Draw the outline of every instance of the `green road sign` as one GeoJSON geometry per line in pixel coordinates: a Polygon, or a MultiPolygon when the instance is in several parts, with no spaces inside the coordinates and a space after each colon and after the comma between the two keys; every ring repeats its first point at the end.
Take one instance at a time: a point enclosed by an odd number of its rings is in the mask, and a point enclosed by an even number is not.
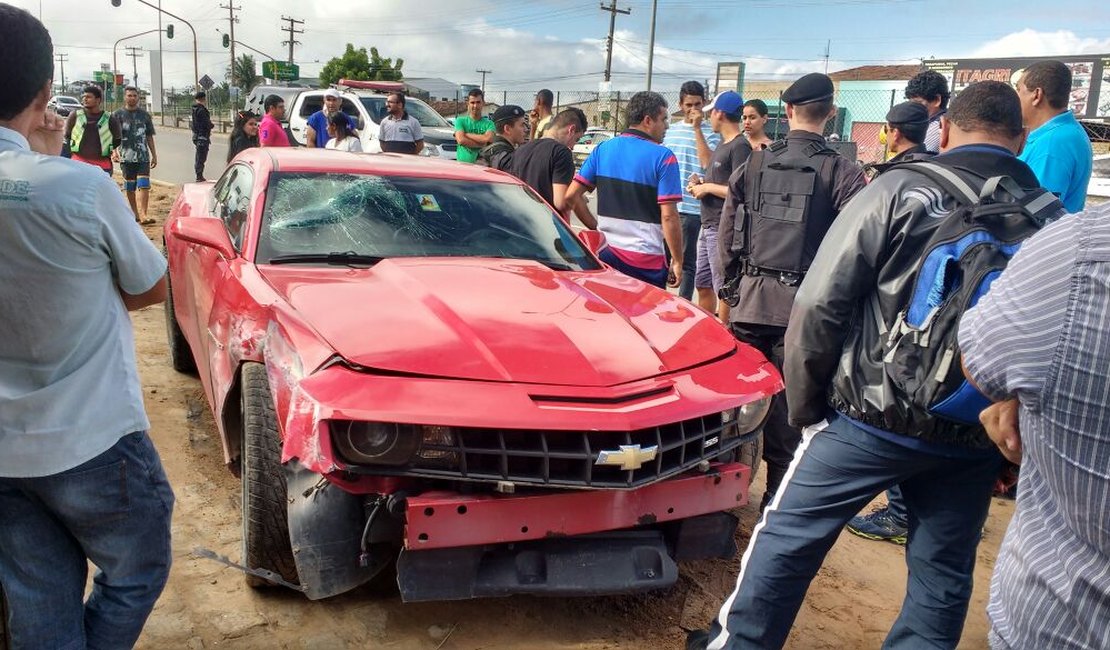
{"type": "Polygon", "coordinates": [[[266,61],[262,63],[262,76],[266,78],[281,81],[292,81],[299,80],[299,65],[290,63],[277,61],[266,61]]]}
{"type": "Polygon", "coordinates": [[[115,75],[110,71],[105,71],[99,70],[94,72],[94,81],[101,83],[114,83],[115,79],[115,75]]]}

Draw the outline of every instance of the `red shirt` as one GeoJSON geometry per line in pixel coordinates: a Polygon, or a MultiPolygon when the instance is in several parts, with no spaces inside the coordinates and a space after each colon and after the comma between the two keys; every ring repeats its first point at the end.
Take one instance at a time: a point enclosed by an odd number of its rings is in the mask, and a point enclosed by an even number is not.
{"type": "Polygon", "coordinates": [[[263,116],[259,124],[259,142],[261,147],[290,146],[288,137],[280,123],[270,115],[268,114],[263,116]]]}

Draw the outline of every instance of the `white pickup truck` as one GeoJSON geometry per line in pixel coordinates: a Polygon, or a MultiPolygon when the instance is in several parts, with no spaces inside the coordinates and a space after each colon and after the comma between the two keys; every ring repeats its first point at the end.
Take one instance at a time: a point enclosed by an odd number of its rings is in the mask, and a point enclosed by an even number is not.
{"type": "MultiPolygon", "coordinates": [[[[378,139],[379,122],[387,115],[386,100],[389,92],[403,89],[403,84],[396,82],[370,82],[341,80],[335,87],[342,95],[342,111],[357,120],[363,152],[380,152],[381,148],[378,139]]],[[[422,155],[439,157],[452,160],[456,158],[456,143],[454,139],[454,129],[449,122],[424,102],[416,98],[406,97],[406,111],[421,124],[425,145],[422,155]]],[[[286,108],[290,134],[297,145],[305,144],[308,118],[323,107],[324,89],[302,90],[286,108]]]]}

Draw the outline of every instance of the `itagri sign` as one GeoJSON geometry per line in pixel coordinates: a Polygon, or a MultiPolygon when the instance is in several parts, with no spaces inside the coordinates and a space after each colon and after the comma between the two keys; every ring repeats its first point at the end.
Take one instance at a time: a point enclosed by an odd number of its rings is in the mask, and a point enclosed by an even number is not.
{"type": "Polygon", "coordinates": [[[926,67],[941,73],[947,77],[954,94],[973,83],[988,80],[1002,81],[1016,85],[1026,67],[1040,61],[1055,60],[1065,63],[1072,71],[1073,82],[1069,102],[1070,107],[1077,117],[1093,118],[1110,117],[1110,54],[1053,57],[929,60],[923,62],[926,67]]]}

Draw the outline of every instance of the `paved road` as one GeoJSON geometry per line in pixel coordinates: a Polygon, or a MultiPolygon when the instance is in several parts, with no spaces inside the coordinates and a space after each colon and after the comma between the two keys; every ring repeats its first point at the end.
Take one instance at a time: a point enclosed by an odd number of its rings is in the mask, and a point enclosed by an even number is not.
{"type": "MultiPolygon", "coordinates": [[[[159,161],[158,165],[151,173],[152,179],[177,184],[187,183],[195,181],[194,168],[195,149],[191,139],[191,132],[187,130],[156,125],[156,134],[155,138],[159,161]]],[[[211,180],[218,178],[225,165],[228,135],[214,132],[204,176],[211,180]]]]}

